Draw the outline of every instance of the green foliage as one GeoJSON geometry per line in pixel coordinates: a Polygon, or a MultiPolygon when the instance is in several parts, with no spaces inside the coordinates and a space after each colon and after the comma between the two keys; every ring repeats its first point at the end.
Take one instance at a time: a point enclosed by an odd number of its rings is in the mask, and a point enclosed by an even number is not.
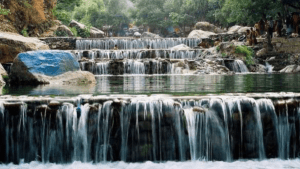
{"type": "Polygon", "coordinates": [[[59,20],[64,24],[67,25],[71,22],[72,18],[72,14],[71,13],[64,10],[57,10],[57,8],[53,9],[52,11],[54,15],[59,20]]]}
{"type": "Polygon", "coordinates": [[[254,54],[254,52],[252,48],[242,45],[243,46],[237,46],[235,50],[235,53],[240,54],[244,54],[246,56],[245,61],[247,65],[251,65],[254,64],[254,58],[253,60],[254,54]]]}
{"type": "Polygon", "coordinates": [[[23,0],[23,3],[26,8],[32,8],[32,5],[27,1],[29,0],[23,0]]]}
{"type": "Polygon", "coordinates": [[[68,34],[64,31],[55,31],[54,34],[59,37],[68,37],[68,34]]]}
{"type": "Polygon", "coordinates": [[[72,27],[72,29],[70,26],[69,28],[75,37],[79,36],[78,35],[78,33],[76,27],[72,27]]]}
{"type": "Polygon", "coordinates": [[[227,57],[227,54],[226,53],[222,53],[222,57],[227,57]]]}
{"type": "Polygon", "coordinates": [[[217,46],[216,49],[218,53],[220,50],[220,46],[217,46]]]}
{"type": "Polygon", "coordinates": [[[27,30],[29,29],[25,28],[21,31],[21,33],[24,37],[28,37],[29,36],[27,30]]]}
{"type": "Polygon", "coordinates": [[[2,75],[3,80],[7,83],[9,82],[9,76],[7,75],[2,75]]]}
{"type": "Polygon", "coordinates": [[[1,4],[0,6],[0,15],[7,15],[11,13],[9,9],[5,9],[1,7],[1,4]]]}
{"type": "Polygon", "coordinates": [[[87,38],[90,37],[90,30],[91,26],[86,26],[85,29],[81,29],[77,27],[75,27],[78,37],[79,36],[83,38],[87,38]]]}

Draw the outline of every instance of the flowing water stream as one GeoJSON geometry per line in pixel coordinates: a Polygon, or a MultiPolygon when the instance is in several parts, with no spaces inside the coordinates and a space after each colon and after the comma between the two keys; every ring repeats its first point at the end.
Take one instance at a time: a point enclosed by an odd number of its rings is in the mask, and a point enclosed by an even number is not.
{"type": "Polygon", "coordinates": [[[88,39],[76,40],[77,51],[71,51],[80,62],[81,70],[87,70],[95,74],[97,81],[97,85],[77,86],[58,86],[54,85],[36,86],[4,86],[3,91],[4,96],[0,96],[0,169],[9,168],[129,168],[270,168],[299,168],[300,144],[300,88],[298,74],[248,74],[248,69],[240,59],[228,63],[227,67],[233,71],[243,73],[236,75],[201,75],[183,74],[183,69],[190,70],[189,65],[177,67],[175,62],[169,59],[181,59],[196,60],[201,56],[202,50],[189,50],[175,51],[168,49],[180,44],[185,44],[191,48],[197,46],[201,39],[171,38],[169,39],[88,39]],[[114,51],[109,50],[117,45],[120,50],[114,51]],[[143,50],[149,44],[152,50],[143,50]],[[121,72],[117,77],[114,73],[115,70],[121,72]]]}

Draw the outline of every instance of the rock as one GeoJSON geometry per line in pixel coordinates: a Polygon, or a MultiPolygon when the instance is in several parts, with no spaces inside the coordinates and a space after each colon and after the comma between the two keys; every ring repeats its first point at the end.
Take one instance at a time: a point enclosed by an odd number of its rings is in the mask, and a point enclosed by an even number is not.
{"type": "Polygon", "coordinates": [[[135,32],[134,35],[134,37],[141,37],[141,34],[139,32],[135,32]]]}
{"type": "Polygon", "coordinates": [[[205,112],[209,110],[206,109],[201,107],[195,107],[197,106],[193,107],[193,112],[202,113],[207,113],[205,112]]]}
{"type": "MultiPolygon", "coordinates": [[[[0,76],[0,87],[5,85],[6,84],[2,76],[0,76]]],[[[2,88],[1,87],[1,89],[2,89],[2,88]]],[[[1,91],[2,93],[2,90],[1,91]]],[[[1,94],[1,93],[0,92],[0,94],[1,94]]]]}
{"type": "Polygon", "coordinates": [[[214,25],[209,23],[210,22],[198,22],[195,24],[195,28],[198,30],[207,31],[217,33],[224,33],[225,31],[219,28],[214,25]]]}
{"type": "Polygon", "coordinates": [[[55,25],[51,27],[46,31],[42,34],[41,33],[40,37],[56,37],[55,31],[57,30],[59,26],[57,25],[55,25]]]}
{"type": "MultiPolygon", "coordinates": [[[[90,30],[90,38],[103,38],[104,36],[104,32],[94,27],[91,27],[90,30]]],[[[82,30],[85,30],[86,26],[85,25],[78,22],[74,20],[72,20],[69,25],[71,27],[76,27],[82,30]]]]}
{"type": "Polygon", "coordinates": [[[62,22],[58,20],[54,20],[53,22],[57,25],[59,26],[62,25],[62,22]]]}
{"type": "Polygon", "coordinates": [[[60,25],[57,29],[56,31],[65,32],[69,37],[73,37],[74,35],[72,32],[69,28],[70,27],[68,27],[64,25],[60,25]]]}
{"type": "Polygon", "coordinates": [[[31,38],[22,36],[17,34],[4,32],[0,32],[0,63],[6,63],[13,62],[14,58],[20,53],[28,51],[41,50],[48,50],[49,48],[50,47],[43,42],[36,38],[31,38]]]}
{"type": "Polygon", "coordinates": [[[10,21],[12,26],[14,26],[18,33],[21,33],[22,30],[27,29],[28,35],[31,36],[38,36],[52,26],[54,20],[53,13],[53,9],[55,8],[56,2],[58,0],[32,0],[28,1],[12,0],[6,0],[1,2],[2,7],[6,9],[10,9],[11,14],[4,16],[5,18],[6,19],[10,21]],[[24,5],[25,1],[26,2],[28,3],[24,5]]]}
{"type": "Polygon", "coordinates": [[[194,60],[185,60],[185,64],[187,64],[190,70],[196,70],[198,65],[200,64],[196,61],[194,60]]]}
{"type": "Polygon", "coordinates": [[[235,53],[235,49],[236,47],[234,43],[232,42],[221,42],[219,45],[219,49],[220,53],[231,54],[235,53]]]}
{"type": "Polygon", "coordinates": [[[180,44],[180,45],[175,46],[169,49],[172,50],[190,50],[192,49],[188,46],[184,44],[180,44]]]}
{"type": "Polygon", "coordinates": [[[260,57],[261,56],[262,56],[268,53],[268,50],[265,48],[260,49],[258,52],[257,50],[256,56],[260,57]]]}
{"type": "Polygon", "coordinates": [[[8,75],[6,71],[2,65],[1,63],[0,65],[0,75],[3,76],[7,76],[8,75]]]}
{"type": "Polygon", "coordinates": [[[144,32],[141,36],[141,38],[162,38],[160,36],[150,32],[144,32]]]}
{"type": "Polygon", "coordinates": [[[298,65],[290,65],[288,66],[278,72],[282,73],[293,73],[300,72],[300,66],[298,65]]]}
{"type": "Polygon", "coordinates": [[[19,54],[15,60],[14,59],[13,65],[11,69],[10,77],[12,82],[22,83],[39,84],[47,84],[51,83],[60,84],[86,84],[95,82],[95,78],[92,73],[80,71],[79,63],[75,59],[75,58],[70,52],[60,51],[56,51],[33,51],[19,54]]]}
{"type": "Polygon", "coordinates": [[[40,75],[37,77],[41,79],[41,81],[45,81],[48,83],[58,85],[82,85],[91,84],[95,84],[96,82],[95,76],[91,73],[86,71],[77,71],[73,72],[69,71],[61,75],[52,77],[50,76],[46,76],[40,75]]]}
{"type": "Polygon", "coordinates": [[[208,38],[213,35],[213,36],[216,35],[215,33],[201,30],[193,30],[188,36],[188,38],[200,38],[200,39],[204,38],[208,38]]]}
{"type": "Polygon", "coordinates": [[[250,67],[249,71],[252,72],[262,73],[266,73],[267,71],[267,70],[266,66],[259,64],[254,64],[256,65],[252,65],[248,66],[250,67]]]}
{"type": "Polygon", "coordinates": [[[238,34],[246,33],[246,30],[249,29],[249,31],[251,27],[244,27],[237,25],[230,27],[227,33],[240,33],[238,34]]]}

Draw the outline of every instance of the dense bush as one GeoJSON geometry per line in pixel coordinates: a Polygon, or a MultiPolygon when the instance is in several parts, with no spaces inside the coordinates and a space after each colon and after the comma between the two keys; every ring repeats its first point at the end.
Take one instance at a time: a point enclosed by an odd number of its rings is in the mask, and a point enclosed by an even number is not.
{"type": "Polygon", "coordinates": [[[247,65],[251,65],[254,64],[254,58],[253,60],[254,54],[254,52],[252,48],[242,45],[243,46],[237,46],[235,50],[235,53],[240,54],[244,54],[245,56],[245,61],[247,65]]]}

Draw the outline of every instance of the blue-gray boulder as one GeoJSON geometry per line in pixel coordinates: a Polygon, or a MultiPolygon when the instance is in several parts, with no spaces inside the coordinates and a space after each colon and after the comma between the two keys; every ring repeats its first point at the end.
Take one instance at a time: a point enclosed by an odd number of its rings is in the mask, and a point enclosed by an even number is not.
{"type": "MultiPolygon", "coordinates": [[[[46,51],[32,51],[18,54],[18,56],[14,60],[10,76],[12,82],[22,83],[37,84],[51,83],[54,78],[56,82],[60,80],[58,77],[64,77],[62,75],[68,72],[75,72],[80,71],[80,67],[78,62],[75,58],[72,53],[65,51],[61,51],[57,50],[53,51],[48,50],[46,51]]],[[[77,78],[82,78],[81,76],[77,78]]],[[[91,76],[88,73],[86,74],[91,76]]],[[[88,78],[91,79],[93,78],[88,78]]]]}

